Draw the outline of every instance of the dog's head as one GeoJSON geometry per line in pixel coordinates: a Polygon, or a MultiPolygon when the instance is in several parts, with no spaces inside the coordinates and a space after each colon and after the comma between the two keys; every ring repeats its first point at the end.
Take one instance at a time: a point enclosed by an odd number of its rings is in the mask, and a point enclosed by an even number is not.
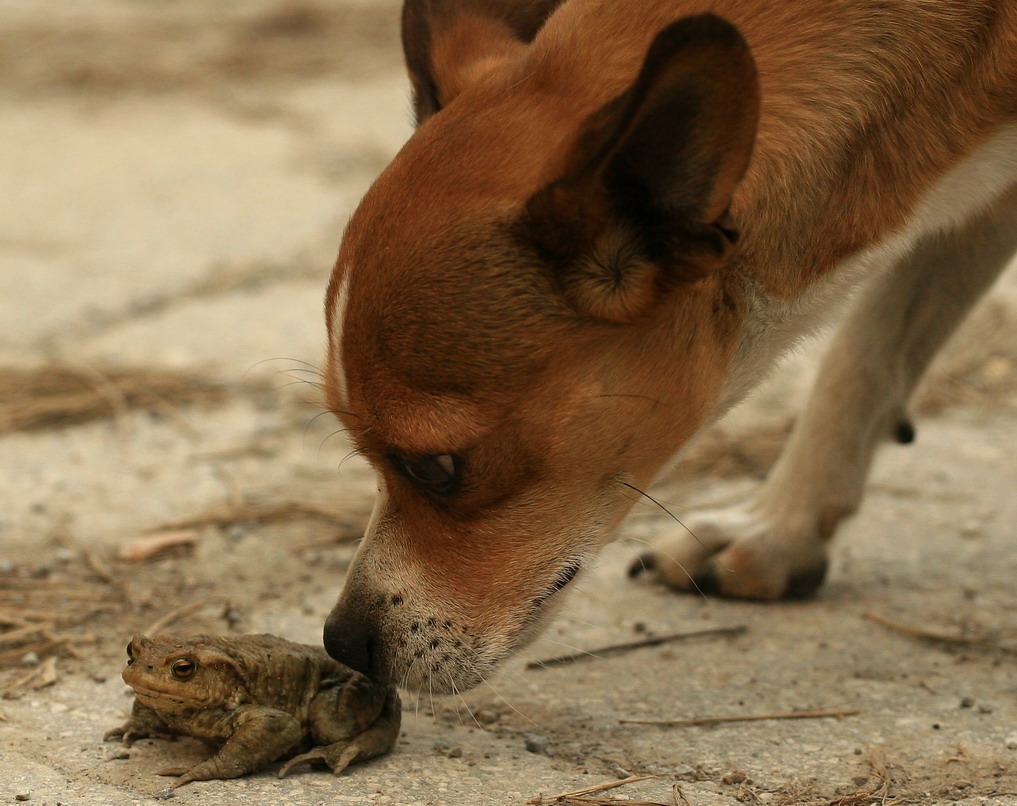
{"type": "MultiPolygon", "coordinates": [[[[335,657],[376,678],[446,692],[473,686],[538,631],[568,586],[665,462],[707,419],[724,383],[743,311],[723,272],[735,238],[727,209],[752,149],[758,103],[754,64],[738,32],[713,16],[689,18],[648,33],[638,49],[605,72],[597,45],[567,52],[577,24],[597,38],[596,20],[551,20],[531,45],[537,21],[426,14],[413,2],[404,17],[404,37],[416,93],[419,129],[369,192],[347,228],[326,301],[330,343],[325,380],[329,403],[379,477],[375,511],[339,602],[325,626],[325,645],[335,657]]],[[[545,1],[532,9],[539,18],[556,4],[545,1]]]]}

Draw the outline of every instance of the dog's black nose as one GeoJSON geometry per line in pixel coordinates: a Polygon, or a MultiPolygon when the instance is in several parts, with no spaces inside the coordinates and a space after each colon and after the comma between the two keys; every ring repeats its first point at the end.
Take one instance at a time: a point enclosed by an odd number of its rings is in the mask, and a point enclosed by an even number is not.
{"type": "Polygon", "coordinates": [[[326,621],[323,631],[323,640],[324,646],[329,655],[341,663],[377,681],[379,676],[377,652],[375,650],[377,643],[374,626],[369,620],[352,612],[340,604],[332,612],[326,621]]]}

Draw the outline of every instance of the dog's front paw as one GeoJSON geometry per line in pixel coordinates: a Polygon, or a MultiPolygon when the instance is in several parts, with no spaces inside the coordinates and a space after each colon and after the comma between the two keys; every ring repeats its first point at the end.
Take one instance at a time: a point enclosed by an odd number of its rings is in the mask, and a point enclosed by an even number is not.
{"type": "Polygon", "coordinates": [[[789,528],[761,515],[751,506],[697,512],[683,520],[684,524],[663,535],[651,549],[634,562],[630,568],[630,576],[645,575],[676,590],[758,600],[774,600],[810,596],[823,583],[827,569],[827,546],[819,528],[789,528]]]}

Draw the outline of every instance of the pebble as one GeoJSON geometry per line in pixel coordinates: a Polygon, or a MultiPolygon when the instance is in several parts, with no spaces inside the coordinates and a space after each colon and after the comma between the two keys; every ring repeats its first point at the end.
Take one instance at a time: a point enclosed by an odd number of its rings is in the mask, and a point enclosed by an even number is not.
{"type": "Polygon", "coordinates": [[[1013,750],[1017,750],[1017,734],[1012,734],[1006,738],[1006,744],[1007,748],[1013,750]]]}
{"type": "Polygon", "coordinates": [[[525,734],[524,739],[525,747],[528,752],[536,754],[541,754],[547,751],[549,744],[549,737],[532,734],[525,734]]]}
{"type": "Polygon", "coordinates": [[[484,709],[486,710],[480,710],[475,713],[475,716],[478,722],[485,725],[494,723],[499,720],[501,715],[497,712],[484,709]]]}
{"type": "Polygon", "coordinates": [[[969,709],[975,707],[975,702],[974,698],[970,697],[964,697],[960,702],[959,707],[963,709],[969,709]]]}
{"type": "Polygon", "coordinates": [[[746,772],[739,770],[734,770],[723,776],[722,783],[730,785],[735,784],[739,784],[745,782],[747,778],[746,772]]]}
{"type": "Polygon", "coordinates": [[[15,801],[28,801],[31,797],[31,792],[21,792],[16,794],[15,795],[15,801]]]}
{"type": "Polygon", "coordinates": [[[107,761],[122,760],[130,759],[130,750],[125,747],[111,749],[107,754],[106,759],[107,761]]]}
{"type": "Polygon", "coordinates": [[[965,538],[974,538],[983,536],[984,530],[984,526],[980,521],[974,520],[969,520],[962,525],[960,531],[960,535],[965,538]]]}
{"type": "Polygon", "coordinates": [[[30,651],[21,657],[21,664],[24,666],[34,667],[39,665],[40,661],[39,655],[35,651],[30,651]]]}

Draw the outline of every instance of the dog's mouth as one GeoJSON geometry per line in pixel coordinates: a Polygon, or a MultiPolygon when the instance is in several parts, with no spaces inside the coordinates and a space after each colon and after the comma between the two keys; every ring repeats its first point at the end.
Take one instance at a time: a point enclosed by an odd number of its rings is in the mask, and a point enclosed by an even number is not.
{"type": "Polygon", "coordinates": [[[571,562],[562,569],[545,593],[535,599],[531,607],[531,622],[538,620],[546,603],[573,581],[581,569],[582,565],[581,561],[576,560],[571,562]]]}
{"type": "Polygon", "coordinates": [[[559,599],[557,595],[575,579],[584,564],[579,560],[573,560],[561,569],[543,593],[530,602],[527,615],[521,628],[514,634],[486,638],[478,636],[470,640],[455,637],[451,647],[444,629],[446,625],[435,619],[421,620],[410,625],[411,637],[420,639],[407,648],[404,640],[397,639],[397,646],[402,645],[389,659],[393,664],[389,677],[408,689],[433,693],[452,693],[473,688],[493,673],[504,660],[531,642],[538,636],[559,599]],[[420,628],[413,630],[414,624],[420,624],[420,628]]]}

